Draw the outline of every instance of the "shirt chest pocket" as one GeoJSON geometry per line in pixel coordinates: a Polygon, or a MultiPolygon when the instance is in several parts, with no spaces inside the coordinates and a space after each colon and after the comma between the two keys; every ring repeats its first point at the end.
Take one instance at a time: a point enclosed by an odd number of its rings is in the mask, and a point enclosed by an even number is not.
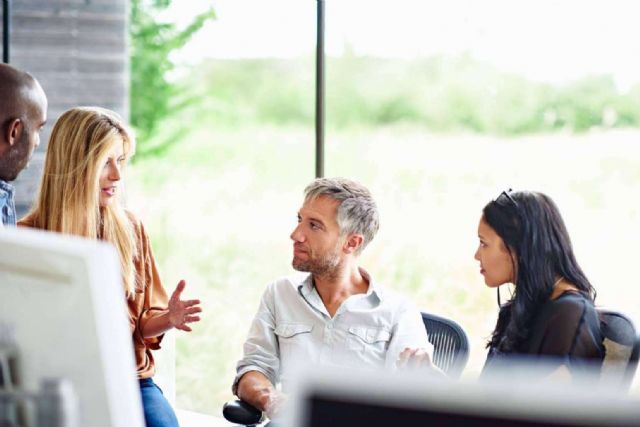
{"type": "Polygon", "coordinates": [[[281,363],[282,367],[289,365],[291,361],[300,360],[305,360],[309,355],[309,349],[312,339],[312,335],[313,325],[309,324],[295,323],[287,323],[276,326],[274,332],[278,339],[281,363]]]}
{"type": "Polygon", "coordinates": [[[278,339],[279,344],[282,350],[287,347],[294,346],[302,346],[303,344],[311,339],[311,333],[314,325],[298,323],[287,323],[279,325],[275,328],[274,332],[278,339]]]}
{"type": "Polygon", "coordinates": [[[348,328],[347,341],[347,350],[365,353],[372,353],[372,355],[382,355],[386,352],[392,334],[387,330],[383,328],[370,327],[366,326],[352,326],[348,328]]]}

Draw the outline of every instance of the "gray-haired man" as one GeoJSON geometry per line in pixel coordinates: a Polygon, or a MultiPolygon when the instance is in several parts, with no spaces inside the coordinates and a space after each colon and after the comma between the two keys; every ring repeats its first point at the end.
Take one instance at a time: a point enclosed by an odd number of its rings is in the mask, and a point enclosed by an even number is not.
{"type": "Polygon", "coordinates": [[[361,185],[349,180],[336,178],[332,179],[316,179],[305,190],[304,202],[298,213],[298,224],[291,236],[293,243],[293,266],[296,270],[311,273],[300,277],[287,277],[270,284],[264,293],[244,346],[244,357],[239,361],[233,391],[240,398],[271,416],[278,412],[285,396],[273,386],[281,381],[285,392],[289,373],[294,359],[312,363],[347,366],[394,367],[408,363],[430,363],[431,347],[418,311],[405,299],[380,289],[365,270],[357,266],[358,256],[375,235],[379,226],[377,207],[369,191],[361,185]]]}

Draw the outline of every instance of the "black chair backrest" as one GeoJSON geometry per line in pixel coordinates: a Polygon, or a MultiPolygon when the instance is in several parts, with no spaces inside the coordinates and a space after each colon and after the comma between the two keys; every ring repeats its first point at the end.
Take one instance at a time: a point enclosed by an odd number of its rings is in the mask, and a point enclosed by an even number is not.
{"type": "Polygon", "coordinates": [[[640,352],[640,339],[638,332],[630,318],[619,312],[604,308],[598,308],[597,310],[600,316],[601,326],[601,330],[604,336],[604,342],[606,353],[601,375],[602,380],[610,384],[615,384],[626,390],[629,388],[634,377],[637,369],[640,352]]]}
{"type": "Polygon", "coordinates": [[[427,331],[429,341],[434,347],[434,364],[452,378],[458,378],[466,365],[469,353],[469,343],[465,332],[455,321],[424,312],[421,312],[422,316],[423,322],[427,331]]]}

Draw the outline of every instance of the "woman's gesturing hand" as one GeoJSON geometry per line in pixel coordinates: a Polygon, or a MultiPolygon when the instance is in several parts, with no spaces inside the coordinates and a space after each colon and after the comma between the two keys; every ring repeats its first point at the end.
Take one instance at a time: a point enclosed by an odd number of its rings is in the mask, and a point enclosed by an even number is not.
{"type": "Polygon", "coordinates": [[[182,301],[180,298],[182,293],[186,286],[186,282],[181,280],[172,294],[168,304],[169,314],[169,320],[172,326],[178,329],[189,332],[193,330],[187,324],[200,321],[200,317],[194,314],[202,312],[199,299],[182,301]]]}

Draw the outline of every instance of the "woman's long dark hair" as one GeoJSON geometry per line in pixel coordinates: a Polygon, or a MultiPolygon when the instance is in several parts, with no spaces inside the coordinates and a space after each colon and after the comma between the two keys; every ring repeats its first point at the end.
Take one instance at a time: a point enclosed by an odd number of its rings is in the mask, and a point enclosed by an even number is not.
{"type": "Polygon", "coordinates": [[[595,300],[595,291],[576,261],[570,239],[563,220],[557,207],[551,198],[542,193],[522,191],[508,193],[504,192],[496,199],[488,203],[483,210],[483,217],[486,222],[500,237],[511,254],[516,275],[515,282],[515,291],[511,299],[501,307],[496,327],[487,346],[502,352],[518,352],[529,335],[532,320],[540,306],[550,299],[556,281],[560,276],[573,285],[589,299],[595,300]]]}

